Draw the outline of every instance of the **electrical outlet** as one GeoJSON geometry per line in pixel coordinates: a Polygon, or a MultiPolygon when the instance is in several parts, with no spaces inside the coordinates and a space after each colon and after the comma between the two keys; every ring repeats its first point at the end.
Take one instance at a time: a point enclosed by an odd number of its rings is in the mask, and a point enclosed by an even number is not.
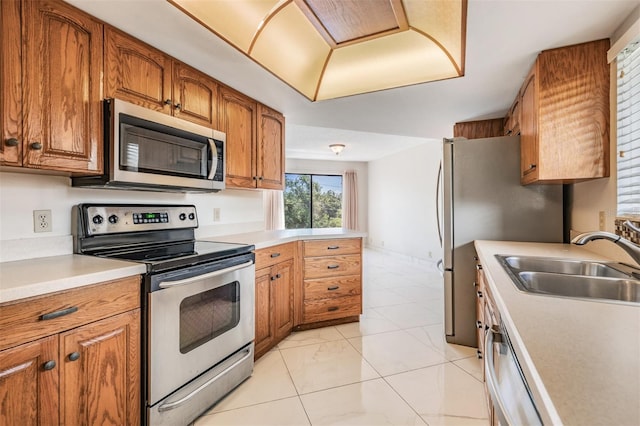
{"type": "Polygon", "coordinates": [[[215,222],[219,222],[221,217],[221,209],[219,208],[214,208],[213,211],[213,221],[215,222]]]}
{"type": "Polygon", "coordinates": [[[51,210],[34,210],[33,212],[34,232],[38,233],[45,232],[52,232],[52,219],[51,210]]]}

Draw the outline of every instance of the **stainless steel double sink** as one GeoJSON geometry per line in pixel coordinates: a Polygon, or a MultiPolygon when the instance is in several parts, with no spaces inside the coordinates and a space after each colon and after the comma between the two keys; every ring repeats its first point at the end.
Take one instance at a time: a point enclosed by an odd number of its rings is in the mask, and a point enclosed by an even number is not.
{"type": "Polygon", "coordinates": [[[640,270],[621,263],[539,257],[504,255],[496,255],[498,260],[509,274],[516,287],[520,290],[526,292],[553,296],[595,300],[607,302],[640,304],[640,270]]]}

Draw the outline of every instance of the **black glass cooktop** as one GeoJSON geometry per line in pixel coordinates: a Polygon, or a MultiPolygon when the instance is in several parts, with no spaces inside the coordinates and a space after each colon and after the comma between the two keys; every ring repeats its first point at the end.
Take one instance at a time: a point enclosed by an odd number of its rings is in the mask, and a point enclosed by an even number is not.
{"type": "Polygon", "coordinates": [[[188,242],[160,243],[138,247],[131,247],[106,250],[97,254],[98,256],[145,263],[148,265],[148,270],[155,270],[171,268],[206,262],[211,262],[249,253],[254,249],[254,245],[205,241],[186,241],[188,242]]]}

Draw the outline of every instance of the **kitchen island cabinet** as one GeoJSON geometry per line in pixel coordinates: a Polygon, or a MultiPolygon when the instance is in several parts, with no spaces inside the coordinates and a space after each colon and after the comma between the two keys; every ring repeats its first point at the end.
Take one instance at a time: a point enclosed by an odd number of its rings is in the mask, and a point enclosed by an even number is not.
{"type": "Polygon", "coordinates": [[[287,243],[255,251],[256,253],[255,329],[255,358],[257,359],[274,346],[290,333],[293,328],[294,316],[293,308],[294,280],[294,265],[295,243],[287,243]]]}
{"type": "Polygon", "coordinates": [[[100,424],[104,423],[136,425],[140,423],[140,296],[141,286],[138,275],[93,285],[0,304],[0,424],[14,425],[33,424],[100,424]]]}
{"type": "Polygon", "coordinates": [[[3,61],[0,82],[0,91],[3,95],[0,114],[2,129],[2,147],[0,151],[0,164],[4,165],[56,171],[65,174],[101,174],[103,147],[101,101],[101,78],[103,59],[103,24],[92,17],[62,1],[56,0],[28,1],[4,0],[0,4],[2,20],[2,51],[3,61]]]}

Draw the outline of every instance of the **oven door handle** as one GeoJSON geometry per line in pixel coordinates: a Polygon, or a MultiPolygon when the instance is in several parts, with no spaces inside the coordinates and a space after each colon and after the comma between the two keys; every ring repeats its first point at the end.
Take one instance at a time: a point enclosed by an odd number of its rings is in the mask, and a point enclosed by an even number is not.
{"type": "Polygon", "coordinates": [[[160,288],[167,288],[190,284],[197,281],[214,277],[222,275],[236,271],[252,265],[254,261],[249,261],[242,264],[200,275],[181,280],[167,281],[161,282],[159,285],[160,288]]]}
{"type": "Polygon", "coordinates": [[[250,356],[252,356],[252,352],[250,348],[246,348],[248,349],[244,349],[245,354],[239,359],[215,376],[208,380],[203,384],[199,386],[191,392],[185,396],[175,401],[162,404],[158,407],[158,411],[161,412],[172,410],[177,408],[183,405],[200,392],[205,389],[211,384],[243,362],[250,356]]]}

